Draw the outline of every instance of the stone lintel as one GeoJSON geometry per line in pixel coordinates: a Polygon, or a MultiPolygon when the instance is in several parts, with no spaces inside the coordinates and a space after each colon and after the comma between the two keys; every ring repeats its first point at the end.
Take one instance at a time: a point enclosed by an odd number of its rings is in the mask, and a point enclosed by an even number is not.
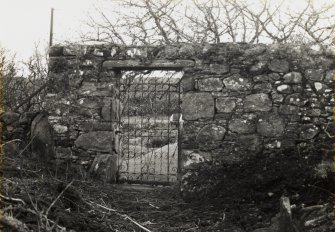
{"type": "Polygon", "coordinates": [[[132,60],[128,59],[130,60],[108,60],[103,63],[103,68],[108,69],[122,68],[123,69],[181,69],[187,67],[193,67],[196,63],[192,60],[180,60],[182,59],[172,60],[160,59],[154,60],[151,62],[146,63],[140,60],[132,60]]]}

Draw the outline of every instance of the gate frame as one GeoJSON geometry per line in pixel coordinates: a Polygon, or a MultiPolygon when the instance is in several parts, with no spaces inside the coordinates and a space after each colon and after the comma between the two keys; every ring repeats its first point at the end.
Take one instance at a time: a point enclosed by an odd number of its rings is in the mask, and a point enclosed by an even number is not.
{"type": "MultiPolygon", "coordinates": [[[[104,62],[102,66],[103,71],[114,71],[119,85],[122,78],[122,71],[142,71],[140,70],[168,71],[183,72],[187,68],[196,66],[194,60],[181,60],[177,59],[172,61],[170,60],[156,60],[149,64],[144,64],[138,60],[109,60],[104,62]]],[[[178,146],[177,153],[177,175],[176,173],[177,181],[173,182],[147,181],[143,180],[137,181],[136,180],[130,181],[129,180],[119,181],[119,183],[136,183],[140,184],[161,185],[172,185],[178,183],[180,183],[182,175],[182,150],[181,146],[182,142],[182,138],[180,126],[180,124],[178,121],[178,133],[177,142],[178,146]]],[[[118,166],[118,172],[119,170],[119,156],[122,152],[118,150],[118,156],[117,160],[118,166]]],[[[180,98],[181,88],[179,83],[179,103],[180,105],[181,96],[180,98]]],[[[120,115],[118,124],[120,125],[121,121],[121,115],[120,115]]],[[[183,77],[183,75],[180,79],[180,83],[183,77]]],[[[119,92],[119,98],[121,93],[119,92]]],[[[121,146],[117,146],[121,149],[121,146]]],[[[120,137],[117,138],[120,140],[120,137]]]]}

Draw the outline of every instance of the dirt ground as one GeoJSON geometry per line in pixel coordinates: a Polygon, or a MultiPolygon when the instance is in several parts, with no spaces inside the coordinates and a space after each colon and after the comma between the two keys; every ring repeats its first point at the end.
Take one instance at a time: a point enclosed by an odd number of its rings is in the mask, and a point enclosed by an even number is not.
{"type": "MultiPolygon", "coordinates": [[[[178,186],[159,186],[116,184],[107,184],[97,180],[73,180],[71,175],[58,176],[47,174],[40,168],[26,162],[24,166],[12,161],[4,166],[1,197],[1,208],[6,215],[23,223],[27,228],[21,231],[74,231],[78,232],[93,231],[102,232],[113,231],[117,232],[144,231],[166,232],[183,231],[211,231],[244,232],[253,231],[258,228],[265,228],[270,226],[279,210],[279,199],[283,194],[288,196],[292,204],[298,207],[302,204],[309,206],[328,204],[327,214],[333,217],[322,223],[322,229],[304,230],[299,231],[327,232],[332,231],[329,226],[335,217],[334,210],[334,185],[328,186],[324,183],[316,183],[312,186],[306,185],[296,185],[301,182],[298,177],[305,170],[295,164],[294,160],[284,157],[287,162],[296,169],[291,168],[292,172],[282,168],[283,163],[272,162],[267,176],[252,178],[252,173],[263,167],[254,163],[250,164],[253,168],[242,168],[245,172],[241,172],[236,168],[236,172],[222,173],[231,181],[221,186],[231,186],[230,188],[218,189],[221,194],[213,194],[213,198],[202,198],[194,200],[184,201],[181,196],[178,186]],[[237,178],[246,182],[240,181],[236,183],[237,178]],[[250,180],[258,180],[253,184],[250,180]],[[334,212],[328,212],[330,208],[334,212]]],[[[12,225],[6,225],[2,231],[20,231],[14,230],[12,225]]],[[[310,218],[318,218],[317,213],[310,218]]],[[[268,232],[273,230],[263,230],[268,232]]],[[[66,174],[65,170],[62,174],[66,174]]]]}

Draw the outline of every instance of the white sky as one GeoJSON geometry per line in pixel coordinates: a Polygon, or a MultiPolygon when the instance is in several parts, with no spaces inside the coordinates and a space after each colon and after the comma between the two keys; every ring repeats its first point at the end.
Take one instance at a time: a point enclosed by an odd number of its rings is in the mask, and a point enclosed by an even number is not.
{"type": "MultiPolygon", "coordinates": [[[[18,59],[24,60],[33,54],[35,45],[39,43],[41,48],[46,48],[49,40],[50,14],[51,7],[55,8],[54,19],[54,43],[60,43],[65,40],[69,40],[76,41],[76,36],[78,39],[78,33],[84,29],[84,22],[87,18],[88,12],[92,13],[94,9],[94,5],[104,2],[111,3],[119,0],[0,0],[0,46],[3,47],[16,54],[18,59]]],[[[295,8],[302,7],[301,0],[292,0],[290,4],[295,8]]],[[[334,3],[335,0],[315,0],[314,3],[325,2],[334,3]]],[[[278,0],[272,0],[270,1],[278,2],[278,0]]]]}
{"type": "Polygon", "coordinates": [[[33,53],[35,44],[40,44],[40,48],[46,48],[49,42],[50,16],[51,7],[55,8],[54,17],[54,43],[61,42],[65,40],[75,39],[86,17],[87,13],[92,8],[92,4],[98,0],[0,0],[0,46],[3,47],[16,54],[18,59],[26,59],[33,53]]]}

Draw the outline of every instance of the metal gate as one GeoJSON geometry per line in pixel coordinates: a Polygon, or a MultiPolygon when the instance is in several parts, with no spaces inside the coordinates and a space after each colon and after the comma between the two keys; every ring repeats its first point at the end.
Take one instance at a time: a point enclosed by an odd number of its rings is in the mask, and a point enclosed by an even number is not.
{"type": "Polygon", "coordinates": [[[181,111],[180,110],[180,86],[179,84],[182,73],[174,71],[130,71],[123,72],[120,81],[120,98],[123,105],[120,126],[122,131],[121,146],[121,157],[119,157],[119,180],[122,182],[145,183],[157,183],[161,184],[175,182],[177,178],[179,164],[181,111]]]}

